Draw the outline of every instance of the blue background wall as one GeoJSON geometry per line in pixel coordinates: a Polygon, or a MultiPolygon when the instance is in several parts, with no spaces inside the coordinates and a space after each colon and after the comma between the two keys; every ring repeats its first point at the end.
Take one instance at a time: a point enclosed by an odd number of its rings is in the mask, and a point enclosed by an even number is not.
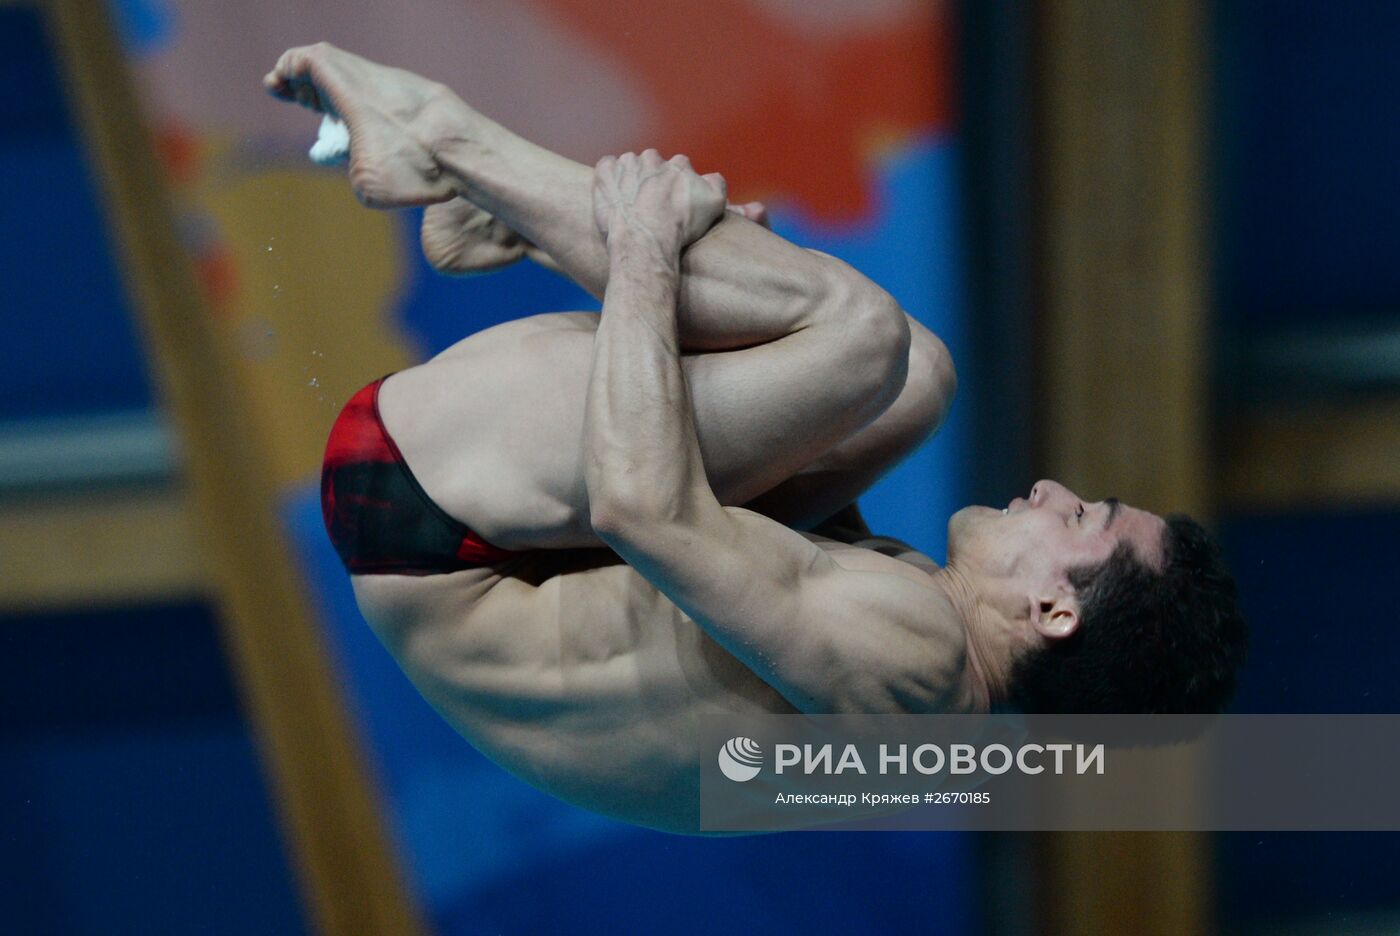
{"type": "Polygon", "coordinates": [[[70,125],[68,110],[38,15],[23,9],[0,6],[0,146],[0,219],[5,243],[0,258],[5,338],[0,341],[0,420],[142,408],[151,403],[144,365],[92,181],[70,125]]]}
{"type": "MultiPolygon", "coordinates": [[[[1259,341],[1281,331],[1374,325],[1393,330],[1400,322],[1400,114],[1400,5],[1392,3],[1236,0],[1212,5],[1215,34],[1215,281],[1221,334],[1222,404],[1225,409],[1314,391],[1282,380],[1260,385],[1239,364],[1259,341]]],[[[1247,712],[1400,712],[1400,685],[1393,673],[1400,651],[1400,611],[1391,596],[1400,520],[1394,506],[1358,504],[1348,509],[1235,513],[1224,517],[1223,539],[1234,560],[1254,640],[1236,709],[1247,712]]],[[[1227,929],[1306,916],[1340,932],[1371,914],[1400,912],[1395,873],[1400,864],[1400,836],[1393,834],[1240,834],[1218,836],[1220,915],[1227,929]]]]}
{"type": "Polygon", "coordinates": [[[163,607],[0,618],[0,896],[4,932],[17,934],[294,933],[302,931],[301,910],[246,720],[240,710],[210,610],[197,604],[163,607]]]}

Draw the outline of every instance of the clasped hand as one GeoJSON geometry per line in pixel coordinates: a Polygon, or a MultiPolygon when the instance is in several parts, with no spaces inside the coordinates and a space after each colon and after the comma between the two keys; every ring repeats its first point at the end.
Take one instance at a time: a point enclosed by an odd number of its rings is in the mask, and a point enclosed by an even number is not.
{"type": "Polygon", "coordinates": [[[718,172],[699,176],[683,154],[664,161],[656,150],[649,149],[639,155],[632,153],[604,157],[595,167],[593,190],[594,217],[599,230],[607,241],[623,230],[645,235],[669,255],[676,255],[710,229],[725,212],[727,188],[724,178],[718,172]]]}

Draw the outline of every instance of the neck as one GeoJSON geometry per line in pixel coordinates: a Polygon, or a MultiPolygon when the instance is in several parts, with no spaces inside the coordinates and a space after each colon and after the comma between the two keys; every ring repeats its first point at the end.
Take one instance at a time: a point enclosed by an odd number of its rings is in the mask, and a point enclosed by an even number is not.
{"type": "Polygon", "coordinates": [[[933,577],[935,584],[946,596],[965,629],[970,691],[977,711],[992,711],[1008,703],[1012,649],[1008,638],[1010,631],[997,613],[983,602],[969,579],[950,564],[933,577]]]}

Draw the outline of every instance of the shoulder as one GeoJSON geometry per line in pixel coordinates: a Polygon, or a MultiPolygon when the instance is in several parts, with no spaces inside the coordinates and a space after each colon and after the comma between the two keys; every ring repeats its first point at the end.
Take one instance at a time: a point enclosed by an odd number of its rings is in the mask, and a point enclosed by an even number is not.
{"type": "Polygon", "coordinates": [[[832,673],[833,711],[856,713],[926,713],[964,710],[959,700],[965,695],[967,651],[965,630],[949,599],[933,580],[938,567],[920,553],[908,551],[928,564],[927,569],[899,554],[897,558],[874,548],[813,538],[841,569],[861,574],[841,577],[840,586],[846,593],[839,601],[827,596],[829,606],[844,607],[848,618],[840,622],[832,673]]]}

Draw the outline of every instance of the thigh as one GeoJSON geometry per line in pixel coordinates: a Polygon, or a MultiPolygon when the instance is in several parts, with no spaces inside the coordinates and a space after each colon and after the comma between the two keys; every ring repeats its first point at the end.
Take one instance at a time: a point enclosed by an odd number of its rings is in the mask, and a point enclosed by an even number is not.
{"type": "MultiPolygon", "coordinates": [[[[391,377],[381,390],[380,406],[386,425],[425,491],[445,510],[497,545],[508,548],[565,548],[597,544],[589,525],[582,466],[583,418],[597,314],[561,313],[514,321],[473,335],[429,362],[391,377]]],[[[842,363],[835,349],[802,331],[774,342],[745,349],[685,356],[683,360],[708,478],[722,502],[741,505],[776,486],[861,428],[869,411],[840,378],[842,363]]]]}
{"type": "Polygon", "coordinates": [[[942,341],[924,326],[911,319],[911,343],[905,384],[895,402],[875,420],[823,454],[790,477],[745,506],[797,529],[811,529],[851,503],[936,433],[950,409],[958,384],[951,356],[942,341]]]}

